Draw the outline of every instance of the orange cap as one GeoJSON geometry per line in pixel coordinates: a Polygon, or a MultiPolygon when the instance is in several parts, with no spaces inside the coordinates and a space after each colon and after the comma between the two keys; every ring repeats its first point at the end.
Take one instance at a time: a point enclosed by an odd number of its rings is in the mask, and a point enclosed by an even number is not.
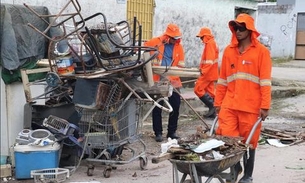
{"type": "Polygon", "coordinates": [[[168,24],[168,25],[164,34],[175,39],[177,39],[181,38],[182,35],[179,28],[176,24],[168,24]]]}
{"type": "Polygon", "coordinates": [[[196,37],[211,36],[212,36],[211,30],[207,27],[202,27],[204,28],[201,28],[199,33],[198,33],[196,37]]]}

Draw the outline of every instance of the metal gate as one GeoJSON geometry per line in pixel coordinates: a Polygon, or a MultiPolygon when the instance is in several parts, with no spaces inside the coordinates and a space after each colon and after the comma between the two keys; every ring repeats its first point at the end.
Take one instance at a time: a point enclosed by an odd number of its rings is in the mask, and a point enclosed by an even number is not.
{"type": "Polygon", "coordinates": [[[127,3],[127,18],[128,20],[131,19],[135,16],[137,17],[137,19],[142,26],[142,39],[143,41],[151,39],[153,35],[153,21],[154,13],[155,1],[153,0],[128,0],[127,3]]]}

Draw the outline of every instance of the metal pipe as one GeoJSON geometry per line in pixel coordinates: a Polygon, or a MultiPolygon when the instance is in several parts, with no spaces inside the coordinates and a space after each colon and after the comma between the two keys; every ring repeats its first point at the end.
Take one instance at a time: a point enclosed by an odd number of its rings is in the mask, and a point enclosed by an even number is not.
{"type": "Polygon", "coordinates": [[[207,129],[205,130],[209,130],[211,128],[209,126],[197,112],[196,110],[195,112],[195,110],[191,105],[181,94],[177,89],[173,87],[174,91],[180,95],[180,96],[184,101],[192,110],[200,119],[206,127],[207,129]]]}

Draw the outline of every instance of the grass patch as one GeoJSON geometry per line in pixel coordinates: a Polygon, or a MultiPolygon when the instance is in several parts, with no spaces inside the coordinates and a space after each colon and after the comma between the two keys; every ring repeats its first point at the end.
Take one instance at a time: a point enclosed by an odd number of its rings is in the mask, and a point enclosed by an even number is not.
{"type": "Polygon", "coordinates": [[[272,58],[272,62],[273,66],[279,65],[285,63],[286,63],[292,60],[292,57],[274,57],[276,58],[272,58]]]}

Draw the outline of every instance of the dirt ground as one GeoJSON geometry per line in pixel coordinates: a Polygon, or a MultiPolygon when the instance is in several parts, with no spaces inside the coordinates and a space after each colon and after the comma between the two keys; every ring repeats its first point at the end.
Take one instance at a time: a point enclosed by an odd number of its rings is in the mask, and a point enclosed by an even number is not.
{"type": "MultiPolygon", "coordinates": [[[[128,183],[168,183],[173,182],[173,170],[172,163],[167,160],[157,164],[153,164],[151,161],[152,157],[156,156],[160,154],[160,143],[155,142],[153,134],[151,130],[151,124],[147,122],[148,123],[144,123],[143,134],[143,139],[147,146],[147,151],[148,163],[145,170],[141,170],[139,161],[137,160],[124,165],[117,165],[117,170],[112,170],[110,178],[104,178],[103,173],[105,166],[96,166],[93,173],[93,176],[87,176],[87,167],[85,163],[77,169],[77,170],[67,182],[87,182],[128,183]]],[[[260,145],[257,150],[256,161],[256,165],[253,177],[254,177],[254,182],[259,183],[281,182],[282,183],[298,183],[305,182],[305,143],[281,148],[272,146],[268,144],[260,145]]],[[[290,120],[282,118],[278,118],[272,117],[269,124],[266,120],[264,126],[275,127],[282,123],[284,127],[281,128],[298,129],[303,130],[305,123],[297,120],[290,120]]],[[[178,134],[182,136],[184,135],[191,134],[195,132],[194,126],[201,125],[202,121],[184,118],[180,120],[178,134]]],[[[132,144],[130,146],[141,147],[139,144],[132,144]]],[[[213,120],[206,120],[207,124],[211,124],[213,120]]],[[[213,183],[219,182],[216,178],[211,181],[213,183]]],[[[203,182],[207,180],[207,177],[202,177],[203,182]]],[[[183,175],[179,174],[179,181],[183,175]]]]}
{"type": "MultiPolygon", "coordinates": [[[[147,147],[146,151],[142,148],[145,147],[137,141],[127,145],[136,149],[135,155],[131,155],[130,151],[124,150],[122,156],[127,162],[120,165],[114,164],[109,178],[105,178],[103,173],[106,167],[97,161],[95,168],[91,172],[92,176],[87,175],[88,168],[86,159],[82,160],[82,163],[74,170],[69,178],[65,182],[76,183],[128,183],[167,183],[174,182],[173,177],[173,170],[172,163],[167,160],[154,165],[151,161],[152,158],[160,154],[161,143],[155,142],[151,124],[151,119],[147,119],[147,121],[143,122],[142,135],[142,139],[147,147]],[[130,161],[139,154],[145,152],[148,159],[147,166],[144,170],[141,170],[140,161],[137,159],[130,161]]],[[[253,177],[255,183],[300,183],[305,182],[305,141],[299,144],[280,148],[267,144],[259,145],[257,151],[255,168],[253,177]]],[[[270,127],[276,129],[285,129],[294,130],[298,132],[305,132],[305,95],[301,95],[296,97],[283,99],[274,100],[270,117],[263,123],[263,127],[270,127]]],[[[182,137],[194,133],[197,125],[202,125],[202,121],[193,116],[181,115],[179,121],[179,125],[177,133],[182,137]]],[[[33,182],[33,180],[11,180],[8,182],[21,182],[26,183],[33,182]]],[[[204,119],[207,124],[211,125],[213,119],[204,119]]],[[[219,182],[216,178],[211,181],[213,183],[219,182]]],[[[202,177],[203,182],[207,181],[207,177],[202,177]]],[[[164,121],[164,128],[166,131],[166,118],[164,121]]],[[[179,181],[183,175],[179,173],[179,181]]]]}

